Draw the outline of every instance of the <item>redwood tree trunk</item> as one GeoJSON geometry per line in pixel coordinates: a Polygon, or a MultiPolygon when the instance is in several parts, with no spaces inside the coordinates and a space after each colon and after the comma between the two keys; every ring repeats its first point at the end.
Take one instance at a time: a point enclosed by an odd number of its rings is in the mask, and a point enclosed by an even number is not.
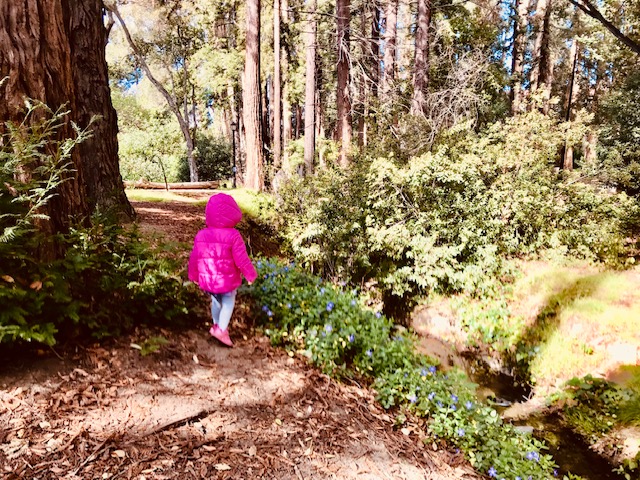
{"type": "Polygon", "coordinates": [[[76,120],[81,127],[86,126],[95,115],[101,116],[92,126],[93,136],[79,146],[78,152],[84,163],[84,178],[90,210],[97,208],[103,212],[111,212],[124,215],[129,218],[133,217],[134,212],[124,192],[124,188],[119,169],[117,133],[118,132],[116,112],[112,105],[105,51],[107,40],[107,32],[103,22],[103,9],[101,0],[77,0],[71,3],[71,29],[72,67],[77,99],[77,111],[76,120]]]}
{"type": "Polygon", "coordinates": [[[279,170],[281,162],[281,134],[282,130],[281,123],[281,108],[282,104],[281,83],[281,69],[280,20],[281,16],[280,7],[280,0],[274,0],[274,10],[273,14],[274,24],[274,54],[273,103],[272,107],[273,111],[273,163],[275,173],[279,170]]]}
{"type": "Polygon", "coordinates": [[[512,80],[511,99],[512,101],[511,110],[512,115],[520,112],[523,101],[523,91],[522,86],[523,80],[527,27],[528,0],[516,0],[515,7],[516,16],[514,22],[514,26],[512,56],[512,80]]]}
{"type": "Polygon", "coordinates": [[[415,56],[413,86],[413,93],[411,107],[411,113],[415,115],[422,113],[424,111],[426,90],[428,86],[429,79],[428,75],[429,61],[429,28],[431,20],[431,0],[418,0],[418,5],[417,24],[415,46],[415,56]]]}
{"type": "Polygon", "coordinates": [[[383,63],[384,68],[383,73],[382,91],[385,96],[391,92],[395,80],[396,64],[397,21],[398,9],[398,0],[388,0],[386,5],[385,18],[385,30],[384,39],[385,41],[383,63]]]}
{"type": "Polygon", "coordinates": [[[63,105],[70,111],[66,123],[59,131],[59,138],[68,138],[74,136],[72,121],[85,128],[94,115],[103,115],[94,125],[94,137],[73,151],[71,158],[73,172],[67,174],[69,179],[60,186],[48,206],[49,222],[45,228],[51,232],[65,232],[69,225],[70,217],[87,218],[94,208],[115,210],[132,217],[133,212],[125,196],[117,159],[117,130],[115,112],[111,104],[104,55],[106,31],[103,23],[101,0],[82,0],[72,4],[67,0],[18,0],[9,2],[0,2],[0,78],[7,77],[7,81],[0,86],[0,124],[8,121],[21,122],[24,117],[26,98],[36,99],[55,109],[63,105]]]}
{"type": "Polygon", "coordinates": [[[535,26],[537,30],[534,47],[534,51],[532,52],[533,64],[531,75],[531,89],[532,95],[542,89],[542,111],[548,114],[553,72],[553,62],[551,57],[550,42],[551,15],[552,7],[552,0],[538,0],[536,8],[535,26]]]}
{"type": "Polygon", "coordinates": [[[309,20],[307,28],[306,51],[305,101],[304,145],[304,152],[305,174],[310,175],[313,173],[315,152],[315,104],[316,80],[315,76],[316,62],[316,35],[317,25],[315,17],[315,12],[317,5],[317,0],[310,1],[310,9],[309,20]]]}
{"type": "Polygon", "coordinates": [[[243,107],[246,155],[245,187],[260,191],[264,189],[264,159],[261,120],[260,57],[260,0],[249,0],[246,4],[247,28],[245,58],[245,66],[243,80],[243,107]]]}
{"type": "Polygon", "coordinates": [[[348,163],[348,158],[351,144],[352,132],[352,121],[351,106],[350,83],[350,0],[337,0],[336,6],[337,22],[337,53],[338,57],[337,68],[337,127],[336,125],[337,139],[341,143],[339,159],[339,164],[345,167],[348,163]]]}

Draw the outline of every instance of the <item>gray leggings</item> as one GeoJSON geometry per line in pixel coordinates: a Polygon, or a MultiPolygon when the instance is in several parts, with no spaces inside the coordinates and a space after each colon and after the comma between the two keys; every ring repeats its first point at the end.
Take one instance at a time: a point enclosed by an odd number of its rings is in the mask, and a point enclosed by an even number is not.
{"type": "Polygon", "coordinates": [[[214,324],[218,325],[221,330],[227,330],[234,309],[236,294],[236,290],[233,291],[222,294],[211,294],[212,303],[211,304],[211,311],[213,322],[214,324]]]}

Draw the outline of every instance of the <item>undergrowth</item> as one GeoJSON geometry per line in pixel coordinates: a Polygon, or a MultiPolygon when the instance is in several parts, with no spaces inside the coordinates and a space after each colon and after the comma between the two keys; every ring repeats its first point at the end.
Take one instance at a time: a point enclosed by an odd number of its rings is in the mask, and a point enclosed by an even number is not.
{"type": "Polygon", "coordinates": [[[442,373],[432,359],[415,352],[413,335],[404,330],[395,328],[390,320],[380,313],[365,308],[355,291],[337,287],[303,271],[297,266],[262,260],[258,263],[259,279],[252,290],[256,300],[261,305],[266,331],[273,343],[305,355],[325,372],[336,377],[359,377],[369,380],[378,393],[378,399],[385,408],[401,408],[428,419],[429,429],[434,436],[445,440],[464,451],[470,461],[477,470],[495,478],[512,480],[552,478],[555,466],[551,457],[543,453],[544,444],[504,423],[495,410],[477,401],[472,386],[462,373],[442,373]]]}

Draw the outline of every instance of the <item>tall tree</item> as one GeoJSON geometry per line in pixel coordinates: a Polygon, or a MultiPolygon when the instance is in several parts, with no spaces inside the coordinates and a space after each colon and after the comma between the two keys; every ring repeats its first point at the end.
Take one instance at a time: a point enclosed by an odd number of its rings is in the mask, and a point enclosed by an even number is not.
{"type": "Polygon", "coordinates": [[[46,103],[53,110],[65,105],[69,111],[68,120],[59,130],[60,139],[74,136],[72,121],[84,129],[95,116],[100,116],[93,126],[95,136],[71,154],[72,170],[51,201],[47,213],[50,219],[46,228],[51,232],[66,231],[71,217],[85,218],[95,209],[116,211],[129,217],[133,216],[133,211],[126,198],[119,170],[117,152],[117,127],[109,90],[104,50],[106,36],[101,0],[81,0],[73,3],[68,0],[27,0],[18,2],[0,2],[0,78],[7,78],[0,86],[0,130],[8,120],[19,123],[24,119],[25,99],[30,98],[46,103]]]}
{"type": "Polygon", "coordinates": [[[274,113],[273,116],[273,164],[276,171],[280,168],[281,158],[281,145],[282,141],[281,136],[282,129],[281,124],[282,99],[281,86],[281,57],[280,26],[281,15],[280,0],[274,0],[273,25],[274,23],[274,51],[273,104],[272,108],[274,113]]]}
{"type": "Polygon", "coordinates": [[[553,75],[554,63],[551,57],[550,41],[551,39],[551,22],[552,0],[537,0],[536,11],[534,22],[536,31],[535,41],[532,56],[533,64],[531,72],[531,91],[534,95],[540,88],[543,92],[542,105],[542,109],[543,113],[547,114],[549,109],[549,104],[553,75]]]}
{"type": "MultiPolygon", "coordinates": [[[[571,122],[573,115],[572,109],[573,103],[579,92],[579,83],[577,78],[578,72],[578,66],[580,54],[579,43],[577,38],[574,38],[571,45],[569,57],[571,64],[571,70],[569,80],[567,87],[565,114],[564,118],[566,122],[571,122]]],[[[563,154],[563,169],[568,170],[573,170],[574,166],[574,149],[572,144],[565,144],[563,154]]]]}
{"type": "Polygon", "coordinates": [[[432,12],[432,8],[431,0],[418,0],[417,24],[416,29],[415,49],[413,83],[413,93],[411,105],[411,113],[415,115],[423,113],[425,107],[426,95],[429,79],[429,29],[431,21],[432,12]]]}
{"type": "Polygon", "coordinates": [[[260,0],[248,0],[246,4],[246,29],[245,62],[243,81],[243,109],[246,157],[245,182],[245,187],[260,191],[264,190],[264,158],[261,117],[260,48],[260,0]]]}
{"type": "Polygon", "coordinates": [[[395,81],[396,69],[396,61],[397,53],[396,49],[397,35],[398,0],[387,0],[385,12],[384,29],[384,46],[382,88],[383,95],[387,96],[392,89],[395,81]]]}
{"type": "MultiPolygon", "coordinates": [[[[292,109],[289,94],[290,90],[288,77],[289,69],[289,51],[291,47],[288,43],[283,47],[282,64],[282,79],[283,87],[282,110],[283,127],[282,128],[283,142],[282,156],[283,168],[288,169],[288,145],[292,138],[292,109]]],[[[281,18],[284,28],[289,32],[289,9],[288,0],[281,0],[281,18]]]]}
{"type": "Polygon", "coordinates": [[[351,75],[350,68],[350,22],[351,18],[350,5],[350,0],[336,0],[337,28],[337,103],[337,128],[336,126],[337,139],[340,143],[340,148],[339,163],[343,166],[347,166],[348,162],[352,136],[352,118],[351,105],[350,82],[351,75]]]}
{"type": "Polygon", "coordinates": [[[315,127],[316,109],[315,105],[316,89],[316,47],[317,25],[315,14],[317,6],[317,0],[310,0],[309,5],[309,19],[307,29],[306,52],[305,100],[305,118],[304,151],[305,175],[313,174],[315,151],[315,127]]]}
{"type": "MultiPolygon", "coordinates": [[[[180,41],[176,42],[180,51],[170,59],[163,62],[166,66],[172,81],[171,93],[160,80],[159,76],[153,72],[141,45],[135,41],[117,6],[116,1],[105,3],[108,9],[113,12],[118,20],[133,54],[147,77],[157,90],[165,99],[169,108],[176,118],[185,141],[191,182],[198,181],[198,175],[195,154],[194,130],[189,126],[189,110],[188,105],[191,92],[189,85],[189,55],[184,40],[189,44],[192,36],[183,34],[180,29],[188,29],[188,25],[181,25],[180,19],[173,25],[176,29],[176,35],[180,41]],[[184,82],[183,88],[179,91],[175,86],[176,82],[173,78],[173,72],[177,65],[181,65],[182,75],[184,82]]],[[[177,11],[173,9],[167,15],[167,19],[177,11]]],[[[165,47],[157,49],[165,51],[169,49],[165,47]]],[[[169,41],[170,47],[175,42],[169,41]]]]}
{"type": "Polygon", "coordinates": [[[511,110],[512,114],[519,113],[523,104],[524,94],[523,85],[526,47],[527,43],[528,11],[529,0],[516,0],[514,10],[513,37],[511,79],[511,110]]]}

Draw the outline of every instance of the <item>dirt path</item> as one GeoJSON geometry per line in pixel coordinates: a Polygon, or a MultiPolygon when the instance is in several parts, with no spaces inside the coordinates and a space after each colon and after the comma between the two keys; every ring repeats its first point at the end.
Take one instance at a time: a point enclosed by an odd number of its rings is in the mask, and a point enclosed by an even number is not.
{"type": "MultiPolygon", "coordinates": [[[[0,365],[0,478],[13,479],[185,479],[208,478],[233,479],[434,479],[478,478],[459,454],[424,447],[422,430],[416,425],[400,431],[394,428],[393,419],[376,405],[372,392],[354,385],[342,385],[317,372],[303,361],[271,347],[266,337],[254,336],[244,320],[250,317],[247,305],[239,303],[234,319],[236,348],[224,349],[208,336],[205,325],[186,331],[139,331],[126,338],[65,352],[62,359],[51,356],[5,359],[0,365]],[[130,344],[139,344],[156,335],[169,341],[158,352],[145,356],[130,344]]],[[[142,208],[153,208],[156,218],[168,217],[173,204],[156,204],[148,207],[136,206],[145,228],[155,228],[142,208]]],[[[187,220],[174,231],[187,236],[202,207],[178,206],[187,220]]]]}

